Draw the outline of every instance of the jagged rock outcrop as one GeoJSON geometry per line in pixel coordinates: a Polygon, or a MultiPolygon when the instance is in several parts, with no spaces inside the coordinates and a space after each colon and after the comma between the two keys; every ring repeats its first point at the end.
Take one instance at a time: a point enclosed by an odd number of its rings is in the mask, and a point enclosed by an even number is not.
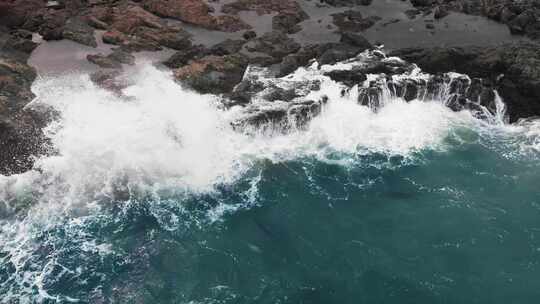
{"type": "Polygon", "coordinates": [[[327,100],[324,96],[314,100],[305,98],[311,92],[320,90],[320,81],[315,79],[303,81],[275,78],[271,74],[267,74],[268,70],[255,67],[251,67],[242,80],[227,97],[224,101],[226,107],[241,105],[243,107],[242,115],[232,122],[233,127],[239,131],[250,133],[255,132],[287,132],[292,129],[304,128],[311,119],[319,114],[327,100]]]}
{"type": "Polygon", "coordinates": [[[359,106],[365,106],[376,112],[386,105],[400,99],[407,102],[414,100],[426,102],[439,102],[454,111],[468,110],[479,119],[497,122],[501,120],[502,106],[496,92],[497,87],[487,79],[471,77],[453,72],[432,74],[424,72],[414,64],[395,57],[389,57],[379,50],[364,51],[357,56],[334,65],[326,65],[322,67],[318,64],[313,65],[304,70],[299,71],[292,77],[276,78],[274,73],[269,69],[250,67],[242,80],[224,100],[224,106],[243,106],[242,115],[232,124],[240,130],[250,132],[286,132],[291,129],[302,128],[315,116],[319,114],[328,100],[337,96],[327,97],[328,93],[339,89],[342,98],[351,99],[357,102],[359,106]],[[302,77],[307,73],[311,77],[302,77]]]}
{"type": "Polygon", "coordinates": [[[417,64],[427,72],[436,73],[454,71],[467,74],[473,77],[483,78],[487,82],[493,83],[508,107],[508,112],[511,123],[521,118],[540,115],[540,46],[536,43],[521,42],[521,43],[506,44],[496,47],[465,47],[443,48],[418,48],[399,50],[392,53],[392,54],[417,64]]]}

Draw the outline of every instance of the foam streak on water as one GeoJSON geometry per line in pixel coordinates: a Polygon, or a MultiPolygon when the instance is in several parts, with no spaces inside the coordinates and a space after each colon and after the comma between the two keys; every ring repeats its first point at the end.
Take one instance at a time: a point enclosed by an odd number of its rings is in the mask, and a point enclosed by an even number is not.
{"type": "MultiPolygon", "coordinates": [[[[49,293],[49,287],[55,279],[62,281],[66,276],[73,280],[92,272],[100,273],[91,267],[93,260],[113,259],[118,253],[103,239],[96,240],[87,230],[90,224],[105,216],[103,209],[111,208],[110,203],[118,203],[127,218],[133,205],[147,207],[164,229],[175,231],[184,224],[182,201],[190,197],[211,195],[218,202],[205,211],[211,222],[218,221],[222,215],[247,206],[257,204],[257,186],[261,180],[260,165],[265,161],[278,162],[307,158],[349,166],[356,161],[356,156],[376,153],[413,157],[415,153],[427,150],[443,151],[448,148],[446,138],[463,129],[492,128],[484,122],[478,121],[467,112],[453,113],[440,102],[406,101],[398,99],[389,101],[376,113],[357,104],[354,93],[342,94],[343,87],[320,74],[315,67],[299,70],[287,79],[316,78],[321,79],[321,90],[307,97],[315,99],[325,94],[330,99],[319,116],[314,118],[306,130],[293,131],[287,134],[243,134],[234,130],[229,123],[244,114],[239,107],[226,111],[219,109],[217,96],[198,94],[185,89],[173,81],[170,75],[150,66],[137,68],[130,78],[131,84],[121,97],[92,85],[87,75],[72,75],[38,80],[34,87],[38,102],[51,105],[60,112],[61,119],[49,126],[47,131],[56,150],[55,154],[39,159],[33,171],[13,176],[0,176],[0,200],[6,207],[6,216],[1,219],[0,237],[2,277],[0,288],[4,303],[20,298],[22,302],[53,300],[58,301],[76,301],[70,297],[49,293]],[[249,181],[238,199],[245,203],[220,204],[219,189],[230,187],[247,176],[249,181]],[[60,261],[64,253],[81,255],[80,265],[63,265],[60,261]],[[62,237],[71,239],[68,245],[58,240],[62,237]],[[25,211],[14,215],[19,208],[25,211]]],[[[526,135],[538,149],[538,124],[523,127],[526,135]]]]}

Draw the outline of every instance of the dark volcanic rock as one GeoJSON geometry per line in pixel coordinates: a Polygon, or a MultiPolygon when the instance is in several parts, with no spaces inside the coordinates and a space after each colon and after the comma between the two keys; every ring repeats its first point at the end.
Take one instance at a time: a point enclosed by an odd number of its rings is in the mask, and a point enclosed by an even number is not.
{"type": "Polygon", "coordinates": [[[64,27],[63,34],[63,38],[67,39],[86,45],[93,47],[97,47],[97,43],[94,36],[94,29],[87,24],[86,22],[79,18],[71,18],[67,20],[67,21],[64,27]]]}
{"type": "Polygon", "coordinates": [[[88,61],[97,65],[103,68],[118,69],[122,67],[120,62],[114,60],[107,56],[100,53],[98,54],[91,54],[87,55],[87,59],[88,61]]]}
{"type": "Polygon", "coordinates": [[[299,23],[309,18],[309,16],[305,13],[297,2],[292,0],[237,0],[237,1],[223,5],[222,10],[224,13],[236,14],[241,11],[255,11],[260,15],[264,14],[277,13],[272,19],[272,30],[291,34],[300,31],[299,23]]]}
{"type": "Polygon", "coordinates": [[[46,40],[58,40],[63,39],[63,33],[65,24],[68,18],[68,14],[63,11],[56,11],[52,13],[48,13],[38,17],[39,21],[35,20],[35,19],[29,23],[35,22],[37,24],[29,26],[31,29],[37,28],[40,35],[46,40]]]}
{"type": "Polygon", "coordinates": [[[210,50],[209,50],[202,45],[197,45],[181,50],[175,53],[168,59],[162,63],[166,66],[170,68],[178,68],[183,66],[187,64],[192,60],[199,59],[210,54],[210,50]]]}
{"type": "Polygon", "coordinates": [[[363,51],[367,49],[371,49],[373,47],[369,41],[363,36],[362,35],[349,32],[346,32],[341,34],[340,42],[343,43],[351,45],[360,48],[360,51],[363,51]]]}
{"type": "Polygon", "coordinates": [[[478,15],[482,15],[502,23],[507,24],[512,33],[525,35],[533,39],[540,39],[540,3],[536,0],[491,0],[487,1],[473,0],[411,0],[412,4],[427,13],[434,8],[434,19],[442,18],[447,15],[449,11],[455,11],[467,14],[478,15]]]}
{"type": "Polygon", "coordinates": [[[236,130],[249,133],[256,132],[284,133],[294,129],[304,128],[313,117],[319,114],[327,98],[323,97],[316,100],[305,98],[309,94],[320,89],[320,80],[297,80],[286,78],[273,78],[272,73],[267,74],[268,70],[257,67],[250,67],[243,79],[234,89],[232,93],[226,96],[230,98],[224,101],[225,106],[242,106],[241,114],[232,124],[236,130]]]}
{"type": "Polygon", "coordinates": [[[315,45],[309,45],[304,47],[294,54],[290,54],[284,57],[281,62],[277,68],[277,76],[279,77],[284,76],[295,71],[299,67],[307,65],[312,59],[317,57],[320,53],[319,47],[315,45]]]}
{"type": "Polygon", "coordinates": [[[108,44],[119,45],[123,44],[127,41],[128,37],[124,34],[121,32],[117,30],[112,30],[105,32],[102,37],[103,42],[108,44]]]}
{"type": "Polygon", "coordinates": [[[254,130],[257,132],[278,132],[285,133],[292,129],[303,129],[312,118],[320,114],[324,101],[319,101],[307,100],[287,104],[280,107],[274,107],[266,108],[256,107],[248,108],[244,117],[232,123],[233,127],[237,130],[249,133],[254,130]]]}
{"type": "Polygon", "coordinates": [[[434,18],[436,19],[440,19],[446,17],[449,13],[449,12],[446,6],[440,5],[436,7],[434,11],[434,18]]]}
{"type": "Polygon", "coordinates": [[[329,43],[321,46],[322,53],[317,59],[320,64],[333,64],[340,61],[353,57],[361,51],[362,49],[358,47],[347,44],[341,43],[329,43]]]}
{"type": "Polygon", "coordinates": [[[32,167],[33,161],[33,157],[46,152],[45,137],[41,129],[47,122],[47,117],[45,113],[41,113],[35,109],[24,107],[35,97],[30,89],[31,84],[36,76],[35,70],[23,62],[7,58],[0,57],[0,174],[5,175],[24,172],[32,167]]]}
{"type": "Polygon", "coordinates": [[[410,0],[411,4],[416,7],[423,7],[432,5],[435,1],[436,0],[410,0]]]}
{"type": "Polygon", "coordinates": [[[98,86],[118,94],[121,94],[121,90],[128,86],[123,82],[117,79],[121,75],[121,71],[117,70],[101,70],[91,74],[90,77],[91,81],[95,83],[98,86]]]}
{"type": "Polygon", "coordinates": [[[179,50],[187,48],[191,46],[191,35],[183,29],[179,28],[173,28],[167,27],[159,29],[146,27],[138,27],[133,33],[137,38],[144,41],[148,41],[151,43],[155,43],[161,46],[167,47],[172,49],[179,50]]]}
{"type": "Polygon", "coordinates": [[[221,11],[225,13],[236,14],[241,11],[256,11],[260,15],[265,14],[276,13],[285,15],[289,15],[304,16],[304,19],[308,17],[297,2],[293,0],[238,0],[224,5],[223,6],[221,11]]]}
{"type": "Polygon", "coordinates": [[[381,20],[381,17],[375,16],[370,16],[366,18],[363,17],[360,11],[352,10],[348,10],[343,12],[339,13],[332,14],[333,19],[333,23],[342,31],[347,31],[356,32],[363,31],[373,26],[377,21],[381,20]]]}
{"type": "Polygon", "coordinates": [[[351,6],[360,5],[368,6],[369,5],[374,1],[372,0],[321,0],[322,3],[325,3],[332,6],[339,7],[351,6]]]}
{"type": "Polygon", "coordinates": [[[421,11],[417,9],[410,9],[408,10],[407,10],[403,13],[410,19],[414,19],[417,15],[421,14],[421,11]]]}
{"type": "Polygon", "coordinates": [[[7,58],[8,54],[10,58],[14,58],[24,62],[28,59],[31,53],[38,45],[38,44],[32,41],[32,33],[28,31],[24,30],[14,30],[6,36],[6,41],[2,42],[0,37],[0,53],[3,53],[7,58]]]}
{"type": "Polygon", "coordinates": [[[210,50],[211,54],[220,56],[227,55],[235,54],[241,50],[246,41],[241,39],[235,40],[231,39],[227,39],[213,46],[212,46],[210,50]]]}
{"type": "Polygon", "coordinates": [[[475,77],[486,79],[486,83],[493,83],[508,107],[508,112],[511,123],[521,118],[540,115],[540,44],[521,42],[523,43],[507,44],[494,48],[467,47],[457,48],[450,48],[406,49],[393,52],[392,54],[416,63],[423,69],[432,73],[455,71],[475,77]]]}
{"type": "Polygon", "coordinates": [[[280,31],[285,33],[292,34],[300,31],[301,27],[297,24],[304,20],[295,15],[281,14],[272,17],[272,29],[276,31],[280,31]]]}
{"type": "Polygon", "coordinates": [[[110,28],[126,34],[132,34],[137,28],[142,26],[152,28],[161,29],[163,26],[163,22],[160,18],[136,5],[128,5],[126,6],[118,6],[108,10],[96,12],[95,14],[100,15],[101,19],[100,20],[111,24],[110,28]]]}
{"type": "Polygon", "coordinates": [[[335,70],[323,74],[329,77],[334,81],[343,83],[348,86],[352,86],[354,85],[363,83],[367,78],[365,74],[364,73],[356,72],[352,72],[348,70],[335,70]]]}
{"type": "Polygon", "coordinates": [[[101,30],[105,30],[108,28],[108,24],[98,19],[94,16],[89,16],[86,21],[87,21],[88,25],[92,26],[93,28],[101,30]]]}
{"type": "Polygon", "coordinates": [[[103,68],[117,69],[121,68],[123,64],[133,65],[135,62],[135,57],[131,54],[121,49],[115,49],[112,53],[106,56],[102,54],[93,54],[87,55],[87,60],[103,68]]]}
{"type": "Polygon", "coordinates": [[[234,86],[241,81],[245,70],[248,64],[248,59],[239,54],[234,55],[228,55],[220,57],[212,55],[193,60],[189,64],[175,70],[174,73],[176,79],[181,81],[201,93],[212,93],[217,94],[231,92],[234,86]]]}
{"type": "Polygon", "coordinates": [[[258,38],[253,39],[246,44],[246,49],[251,52],[257,52],[264,53],[276,58],[281,58],[289,54],[296,53],[301,47],[301,45],[285,34],[277,31],[273,31],[265,34],[258,38]]]}
{"type": "Polygon", "coordinates": [[[4,0],[0,2],[0,25],[4,25],[13,28],[19,28],[23,26],[35,13],[45,8],[45,2],[41,0],[22,0],[8,1],[4,0]]]}
{"type": "Polygon", "coordinates": [[[112,60],[116,61],[123,64],[133,65],[135,62],[135,57],[131,54],[122,50],[123,49],[114,49],[112,53],[106,56],[112,60]]]}
{"type": "Polygon", "coordinates": [[[159,16],[177,19],[184,22],[215,30],[220,30],[228,32],[233,32],[249,28],[251,27],[236,16],[224,15],[215,16],[210,14],[211,10],[210,6],[202,0],[170,0],[166,1],[158,0],[144,0],[143,3],[144,8],[153,13],[159,16]]]}
{"type": "Polygon", "coordinates": [[[257,35],[255,31],[249,30],[251,31],[248,31],[244,32],[242,36],[245,40],[249,40],[255,38],[257,35]]]}

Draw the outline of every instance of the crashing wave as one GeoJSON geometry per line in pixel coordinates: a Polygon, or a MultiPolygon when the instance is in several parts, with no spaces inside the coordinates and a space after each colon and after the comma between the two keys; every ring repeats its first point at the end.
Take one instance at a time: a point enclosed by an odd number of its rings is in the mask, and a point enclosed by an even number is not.
{"type": "Polygon", "coordinates": [[[241,83],[234,88],[229,100],[224,100],[224,105],[245,105],[245,116],[234,122],[235,126],[251,129],[254,125],[257,130],[264,126],[279,126],[282,130],[297,129],[303,126],[315,116],[321,113],[321,109],[329,100],[326,88],[336,82],[341,86],[341,95],[356,101],[359,105],[366,106],[375,112],[386,105],[400,101],[409,102],[413,100],[439,102],[454,111],[468,110],[476,117],[494,123],[502,123],[506,121],[504,104],[494,88],[480,79],[472,79],[466,75],[451,72],[440,75],[431,75],[423,72],[415,65],[394,57],[387,57],[382,51],[364,51],[356,57],[333,65],[319,65],[316,61],[308,67],[298,69],[295,73],[279,78],[274,77],[270,70],[253,67],[248,69],[241,83]]]}
{"type": "Polygon", "coordinates": [[[34,170],[18,175],[0,177],[0,270],[3,280],[0,285],[6,300],[73,301],[77,300],[54,292],[58,283],[67,281],[83,286],[90,278],[100,287],[103,279],[95,265],[122,265],[124,257],[98,231],[117,228],[116,222],[135,216],[139,210],[145,210],[163,230],[176,231],[193,223],[197,228],[205,220],[211,224],[225,214],[257,204],[257,187],[262,178],[260,173],[265,163],[309,159],[347,166],[358,162],[358,155],[377,154],[407,158],[422,150],[444,150],[448,144],[445,139],[461,129],[487,128],[503,122],[504,110],[494,91],[491,95],[488,86],[479,86],[465,75],[451,74],[435,76],[422,73],[416,66],[376,51],[363,53],[356,58],[333,65],[313,64],[284,77],[275,78],[269,70],[251,67],[230,96],[201,95],[183,88],[167,73],[150,66],[138,67],[128,75],[129,84],[120,95],[97,87],[86,74],[39,79],[33,86],[38,98],[35,102],[53,106],[59,113],[59,120],[49,126],[47,132],[56,151],[37,160],[34,170]],[[70,255],[78,255],[79,265],[67,265],[62,262],[70,255]]]}

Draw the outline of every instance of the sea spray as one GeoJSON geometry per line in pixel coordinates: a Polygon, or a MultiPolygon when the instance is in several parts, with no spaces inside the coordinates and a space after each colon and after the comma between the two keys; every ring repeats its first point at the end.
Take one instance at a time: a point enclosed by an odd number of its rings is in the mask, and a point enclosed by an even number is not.
{"type": "MultiPolygon", "coordinates": [[[[0,199],[8,212],[1,220],[1,291],[6,302],[19,298],[23,301],[85,301],[108,291],[104,287],[114,285],[109,269],[123,269],[146,263],[144,253],[130,252],[114,238],[134,232],[133,224],[150,220],[151,231],[162,230],[175,235],[189,234],[221,221],[223,216],[261,204],[264,196],[258,189],[269,182],[266,170],[282,165],[297,178],[305,177],[311,195],[323,195],[328,201],[349,199],[346,188],[367,189],[379,185],[381,178],[354,171],[366,167],[367,172],[393,170],[393,164],[413,164],[424,152],[445,154],[460,145],[482,140],[482,134],[501,129],[504,136],[506,127],[479,120],[467,111],[453,112],[440,100],[405,100],[386,92],[382,106],[375,110],[358,104],[358,85],[350,90],[320,73],[336,67],[350,68],[352,63],[340,63],[334,67],[313,65],[281,79],[265,79],[277,85],[292,84],[296,81],[318,79],[320,90],[307,92],[306,99],[328,98],[319,115],[313,117],[305,128],[273,133],[242,132],[233,128],[233,122],[247,115],[242,106],[224,110],[217,96],[197,94],[174,82],[170,74],[149,66],[138,67],[128,78],[130,85],[119,95],[101,89],[91,82],[88,76],[76,74],[40,79],[35,83],[36,102],[53,106],[60,114],[60,119],[49,126],[47,131],[56,153],[38,159],[34,170],[18,175],[0,177],[0,199]],[[339,166],[351,175],[339,192],[320,184],[332,178],[317,174],[321,162],[323,168],[339,166]],[[80,292],[63,292],[63,283],[80,292]]],[[[528,147],[538,146],[536,124],[519,126],[529,140],[528,147]]],[[[267,231],[271,238],[281,238],[267,231]]]]}

